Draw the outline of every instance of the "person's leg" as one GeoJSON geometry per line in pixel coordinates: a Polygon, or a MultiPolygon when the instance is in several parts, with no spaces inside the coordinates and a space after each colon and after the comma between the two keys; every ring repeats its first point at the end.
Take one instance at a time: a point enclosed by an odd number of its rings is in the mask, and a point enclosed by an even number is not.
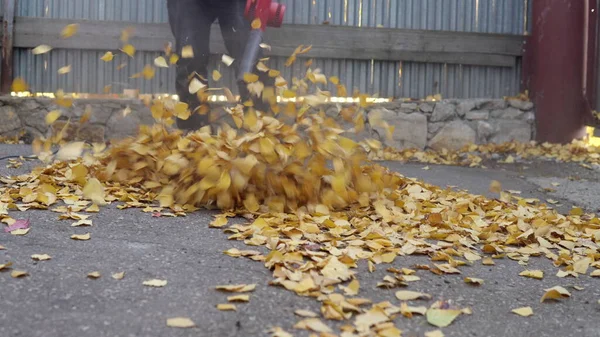
{"type": "MultiPolygon", "coordinates": [[[[245,12],[246,0],[220,0],[217,8],[215,8],[226,47],[231,56],[236,60],[233,65],[235,68],[237,77],[239,68],[237,67],[239,60],[243,57],[251,28],[250,23],[245,17],[244,12],[245,12]]],[[[262,111],[269,111],[269,103],[263,102],[262,97],[251,97],[245,84],[238,85],[242,102],[251,98],[256,109],[262,111]]],[[[263,83],[265,87],[274,87],[274,79],[270,78],[267,73],[255,69],[255,73],[259,76],[259,80],[263,83]]]]}
{"type": "Polygon", "coordinates": [[[194,54],[194,58],[180,58],[177,64],[176,79],[176,90],[181,101],[187,103],[192,113],[188,120],[177,119],[177,125],[180,129],[195,130],[208,124],[208,115],[200,115],[196,112],[202,104],[197,95],[189,93],[189,84],[193,74],[197,73],[201,78],[202,82],[208,85],[208,75],[210,27],[216,18],[213,11],[209,0],[168,0],[167,5],[170,25],[176,42],[175,52],[180,55],[184,46],[192,46],[194,54]]]}

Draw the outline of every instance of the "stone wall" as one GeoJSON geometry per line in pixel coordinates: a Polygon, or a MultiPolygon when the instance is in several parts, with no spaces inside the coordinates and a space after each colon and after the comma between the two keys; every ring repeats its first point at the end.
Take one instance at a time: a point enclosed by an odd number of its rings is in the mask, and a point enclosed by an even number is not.
{"type": "MultiPolygon", "coordinates": [[[[490,142],[501,143],[512,140],[522,142],[530,141],[534,135],[534,116],[533,103],[517,100],[468,99],[470,100],[444,100],[440,102],[397,102],[374,104],[364,111],[367,124],[366,131],[356,137],[363,139],[371,137],[378,138],[388,146],[399,148],[429,148],[438,149],[445,148],[456,149],[471,143],[481,144],[490,142]],[[395,127],[392,139],[387,139],[385,130],[375,126],[370,126],[368,122],[374,120],[376,115],[395,127]]],[[[42,135],[48,135],[65,126],[67,120],[71,119],[67,132],[68,138],[96,142],[124,137],[135,134],[139,125],[154,123],[149,109],[138,99],[75,99],[71,108],[61,108],[48,98],[28,98],[0,97],[0,136],[10,136],[25,131],[27,141],[42,135]],[[51,128],[45,124],[45,117],[48,112],[58,109],[63,110],[62,116],[51,128]],[[77,122],[87,111],[91,111],[91,117],[85,124],[77,122]]],[[[329,117],[340,119],[341,124],[350,127],[339,115],[339,105],[329,104],[321,107],[329,117]]],[[[221,109],[216,109],[221,111],[213,118],[219,124],[231,118],[221,109]]]]}

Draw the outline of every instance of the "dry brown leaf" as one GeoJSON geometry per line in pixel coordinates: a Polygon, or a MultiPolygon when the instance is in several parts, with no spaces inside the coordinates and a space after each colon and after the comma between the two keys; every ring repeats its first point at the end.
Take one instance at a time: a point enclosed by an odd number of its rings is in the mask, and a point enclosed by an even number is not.
{"type": "Polygon", "coordinates": [[[540,303],[541,303],[549,299],[556,300],[570,297],[572,295],[566,289],[560,286],[555,286],[555,287],[547,289],[545,289],[545,292],[540,301],[540,303]]]}
{"type": "Polygon", "coordinates": [[[91,272],[87,274],[87,277],[91,279],[97,279],[101,277],[101,276],[100,272],[96,271],[92,272],[91,272]]]}
{"type": "Polygon", "coordinates": [[[224,285],[216,286],[215,290],[218,290],[228,292],[232,292],[241,293],[254,291],[256,287],[256,284],[239,284],[237,285],[224,285]]]}
{"type": "Polygon", "coordinates": [[[86,241],[91,239],[91,233],[85,233],[87,234],[77,235],[78,234],[71,235],[71,239],[81,241],[86,241]]]}
{"type": "Polygon", "coordinates": [[[533,315],[533,311],[531,307],[520,307],[522,308],[513,309],[512,312],[516,314],[521,316],[526,317],[533,315]]]}
{"type": "Polygon", "coordinates": [[[144,286],[155,287],[163,287],[167,285],[168,281],[166,280],[155,279],[151,279],[151,280],[144,281],[143,284],[144,286]]]}
{"type": "Polygon", "coordinates": [[[529,277],[527,278],[543,279],[544,275],[543,271],[539,270],[525,270],[519,274],[520,276],[529,277]]]}
{"type": "Polygon", "coordinates": [[[431,295],[424,293],[412,291],[397,291],[395,294],[396,298],[402,301],[407,301],[421,299],[430,299],[431,295]]]}
{"type": "Polygon", "coordinates": [[[51,256],[47,254],[34,254],[30,257],[34,260],[37,261],[46,261],[51,259],[51,256]]]}
{"type": "Polygon", "coordinates": [[[309,310],[308,310],[299,309],[294,311],[295,314],[301,317],[313,318],[318,317],[318,314],[315,313],[309,310]]]}
{"type": "Polygon", "coordinates": [[[16,278],[22,278],[30,275],[29,274],[27,271],[15,270],[11,272],[11,277],[16,278]]]}
{"type": "Polygon", "coordinates": [[[174,317],[176,318],[171,318],[167,319],[166,325],[169,327],[178,328],[192,328],[196,327],[196,325],[191,319],[183,317],[174,317]]]}
{"type": "Polygon", "coordinates": [[[112,274],[112,278],[116,280],[122,280],[124,278],[125,274],[125,272],[117,272],[119,273],[114,273],[112,274]]]}
{"type": "Polygon", "coordinates": [[[231,304],[218,304],[217,307],[218,310],[223,311],[237,311],[237,307],[235,305],[231,304]]]}
{"type": "Polygon", "coordinates": [[[465,283],[466,283],[474,285],[481,285],[485,282],[484,281],[483,279],[467,277],[464,279],[465,283]]]}
{"type": "Polygon", "coordinates": [[[227,299],[230,302],[249,302],[250,300],[250,296],[248,295],[237,295],[233,296],[228,296],[227,299]]]}

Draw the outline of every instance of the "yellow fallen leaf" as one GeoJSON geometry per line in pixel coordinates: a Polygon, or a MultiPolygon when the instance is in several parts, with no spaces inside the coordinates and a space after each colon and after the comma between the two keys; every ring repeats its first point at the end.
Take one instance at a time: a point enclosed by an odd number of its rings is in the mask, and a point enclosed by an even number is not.
{"type": "Polygon", "coordinates": [[[247,284],[240,284],[236,285],[221,285],[216,287],[215,289],[227,292],[235,292],[240,293],[249,292],[253,291],[256,287],[256,284],[251,284],[245,285],[247,284]]]}
{"type": "Polygon", "coordinates": [[[440,330],[436,330],[428,332],[425,333],[425,337],[443,337],[445,336],[443,332],[440,330]]]}
{"type": "Polygon", "coordinates": [[[220,215],[218,216],[216,216],[214,220],[209,224],[209,227],[216,228],[220,228],[226,226],[228,222],[228,218],[226,216],[220,215]]]}
{"type": "Polygon", "coordinates": [[[262,43],[258,45],[263,49],[270,51],[271,51],[271,46],[265,43],[262,43]]]}
{"type": "Polygon", "coordinates": [[[130,44],[126,44],[121,50],[122,52],[131,57],[133,57],[134,56],[136,52],[136,48],[132,45],[130,44]]]}
{"type": "Polygon", "coordinates": [[[301,317],[305,317],[312,318],[318,317],[318,314],[315,313],[309,310],[308,310],[299,309],[294,311],[295,314],[301,317]]]}
{"type": "Polygon", "coordinates": [[[100,272],[96,271],[92,272],[91,272],[87,274],[87,277],[91,279],[97,279],[101,277],[101,276],[100,272]]]}
{"type": "Polygon", "coordinates": [[[227,55],[223,54],[222,57],[222,62],[227,66],[231,66],[234,61],[235,60],[231,57],[227,55]]]}
{"type": "Polygon", "coordinates": [[[36,47],[32,50],[32,52],[34,55],[38,55],[47,53],[53,49],[53,48],[47,45],[46,45],[43,44],[36,47]]]}
{"type": "Polygon", "coordinates": [[[116,280],[122,280],[124,278],[125,274],[125,272],[120,272],[118,273],[114,273],[112,274],[112,278],[116,280]]]}
{"type": "Polygon", "coordinates": [[[4,264],[0,264],[0,271],[6,269],[10,268],[12,266],[12,262],[8,262],[4,264]]]}
{"type": "Polygon", "coordinates": [[[430,299],[431,295],[424,293],[412,291],[397,291],[395,294],[396,298],[402,301],[407,301],[421,299],[430,299]]]}
{"type": "Polygon", "coordinates": [[[545,289],[545,293],[542,297],[540,301],[540,303],[544,302],[546,300],[551,299],[556,300],[569,297],[572,295],[566,289],[560,286],[555,286],[555,287],[547,289],[545,289]]]}
{"type": "Polygon", "coordinates": [[[0,250],[6,250],[6,248],[4,246],[0,245],[0,250]]]}
{"type": "Polygon", "coordinates": [[[237,311],[237,307],[235,305],[231,304],[218,304],[217,307],[218,310],[223,311],[237,311]]]}
{"type": "Polygon", "coordinates": [[[61,115],[63,113],[59,110],[54,110],[45,115],[45,121],[48,126],[49,125],[53,124],[61,115]]]}
{"type": "Polygon", "coordinates": [[[502,192],[502,186],[500,182],[495,180],[494,180],[490,183],[489,190],[490,192],[494,193],[498,193],[502,192]]]}
{"type": "Polygon", "coordinates": [[[109,62],[113,60],[114,58],[114,54],[111,52],[109,51],[105,53],[100,59],[105,62],[109,62]]]}
{"type": "Polygon", "coordinates": [[[325,333],[331,333],[332,331],[333,330],[323,323],[320,319],[316,318],[308,318],[297,322],[294,326],[294,328],[299,329],[309,330],[311,331],[325,333]]]}
{"type": "Polygon", "coordinates": [[[71,236],[71,239],[81,241],[85,241],[90,240],[91,236],[91,234],[90,233],[86,233],[88,234],[78,235],[75,234],[71,236]]]}
{"type": "Polygon", "coordinates": [[[600,277],[600,269],[597,269],[593,271],[590,273],[591,278],[592,277],[600,277]]]}
{"type": "Polygon", "coordinates": [[[24,277],[29,276],[29,273],[27,271],[15,270],[11,272],[11,277],[16,278],[20,278],[24,277]]]}
{"type": "Polygon", "coordinates": [[[96,204],[92,204],[92,205],[85,209],[85,212],[94,213],[96,213],[100,211],[99,206],[96,204]]]}
{"type": "Polygon", "coordinates": [[[56,155],[56,159],[63,161],[67,161],[74,160],[80,158],[83,152],[85,146],[85,142],[73,142],[65,145],[60,148],[56,155]]]}
{"type": "Polygon", "coordinates": [[[295,337],[290,333],[289,333],[280,327],[274,327],[268,332],[271,334],[270,337],[295,337]]]}
{"type": "Polygon", "coordinates": [[[169,327],[178,328],[192,328],[196,327],[196,325],[191,319],[183,317],[174,317],[176,318],[171,318],[167,319],[166,325],[169,327]]]}
{"type": "Polygon", "coordinates": [[[538,279],[543,279],[544,274],[543,271],[539,270],[526,270],[518,274],[521,276],[538,279]]]}
{"type": "Polygon", "coordinates": [[[449,326],[456,318],[462,314],[462,310],[440,309],[436,308],[432,308],[427,311],[426,316],[428,323],[437,327],[441,328],[449,326]]]}
{"type": "Polygon", "coordinates": [[[245,73],[243,77],[244,81],[244,82],[248,83],[248,84],[257,82],[259,79],[258,75],[251,73],[245,73]]]}
{"type": "Polygon", "coordinates": [[[10,232],[12,235],[21,236],[27,235],[31,228],[27,228],[25,229],[17,229],[10,232]]]}
{"type": "Polygon", "coordinates": [[[99,180],[95,178],[90,178],[87,182],[83,189],[83,196],[88,199],[95,203],[95,204],[102,205],[106,204],[104,187],[99,180]]]}
{"type": "Polygon", "coordinates": [[[228,296],[227,299],[230,302],[249,302],[250,298],[250,296],[248,295],[237,295],[233,296],[228,296]]]}
{"type": "Polygon", "coordinates": [[[464,279],[465,283],[466,283],[474,285],[481,285],[485,282],[484,281],[483,279],[467,277],[464,279]]]}
{"type": "Polygon", "coordinates": [[[219,71],[215,69],[216,70],[213,70],[212,74],[212,78],[214,81],[218,81],[220,80],[222,76],[220,72],[219,71]]]}
{"type": "Polygon", "coordinates": [[[92,220],[88,219],[83,219],[76,222],[71,225],[73,227],[80,227],[89,226],[93,226],[92,220]]]}
{"type": "Polygon", "coordinates": [[[206,87],[206,85],[196,78],[194,78],[190,81],[189,88],[189,93],[191,94],[195,94],[202,89],[206,87]]]}
{"type": "Polygon", "coordinates": [[[482,262],[483,265],[489,265],[487,266],[494,265],[495,265],[495,263],[492,258],[488,257],[487,257],[483,259],[482,262]]]}
{"type": "Polygon", "coordinates": [[[590,265],[593,261],[588,257],[580,259],[573,264],[573,271],[580,274],[587,274],[588,268],[589,270],[590,265]]]}
{"type": "Polygon", "coordinates": [[[520,307],[522,308],[513,309],[512,312],[516,314],[521,316],[526,317],[533,315],[533,311],[531,307],[520,307]]]}
{"type": "Polygon", "coordinates": [[[169,63],[173,65],[177,64],[179,60],[179,56],[176,54],[172,54],[169,59],[169,63]]]}
{"type": "Polygon", "coordinates": [[[347,287],[344,287],[342,288],[344,292],[347,296],[356,296],[358,293],[360,288],[360,284],[358,280],[356,279],[355,279],[349,283],[347,287]]]}
{"type": "Polygon", "coordinates": [[[167,285],[168,281],[167,280],[151,279],[153,280],[148,280],[143,282],[144,287],[145,286],[154,287],[163,287],[167,285]]]}
{"type": "Polygon", "coordinates": [[[160,57],[155,58],[154,63],[155,66],[164,68],[168,68],[169,66],[167,63],[166,59],[162,56],[158,56],[160,57]]]}
{"type": "Polygon", "coordinates": [[[11,90],[14,92],[24,92],[28,90],[29,90],[29,88],[27,84],[23,78],[19,77],[18,77],[14,79],[12,84],[11,86],[11,90]]]}
{"type": "Polygon", "coordinates": [[[192,46],[191,45],[187,45],[182,48],[181,54],[181,58],[187,59],[188,58],[193,58],[194,56],[194,51],[192,46]]]}
{"type": "Polygon", "coordinates": [[[51,259],[51,256],[47,254],[34,254],[30,257],[34,260],[39,261],[46,261],[51,259]]]}
{"type": "Polygon", "coordinates": [[[67,66],[62,67],[58,69],[57,73],[61,75],[63,75],[71,72],[72,68],[71,65],[67,65],[67,66]]]}
{"type": "Polygon", "coordinates": [[[79,28],[79,24],[70,24],[66,26],[65,26],[61,32],[60,37],[61,35],[61,38],[65,39],[69,38],[73,36],[77,33],[79,28]]]}

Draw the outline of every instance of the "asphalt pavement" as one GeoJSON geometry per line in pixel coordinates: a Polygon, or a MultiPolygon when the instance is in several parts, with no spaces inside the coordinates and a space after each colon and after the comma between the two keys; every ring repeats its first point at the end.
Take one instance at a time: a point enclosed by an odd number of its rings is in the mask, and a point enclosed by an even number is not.
{"type": "MultiPolygon", "coordinates": [[[[31,276],[18,279],[12,278],[9,272],[0,272],[0,337],[21,337],[182,336],[268,336],[269,327],[279,326],[296,336],[309,336],[307,332],[291,328],[299,319],[293,312],[299,308],[319,312],[319,303],[314,299],[298,296],[282,288],[269,286],[272,276],[262,263],[224,255],[223,251],[231,248],[248,249],[242,242],[228,240],[222,230],[207,227],[215,212],[199,211],[180,218],[154,217],[137,209],[118,210],[114,204],[93,215],[94,227],[72,228],[69,222],[59,221],[57,212],[31,210],[11,215],[16,218],[31,220],[31,231],[23,237],[0,232],[0,244],[7,250],[0,250],[0,263],[13,262],[12,270],[26,270],[31,276]],[[219,284],[257,283],[257,287],[246,304],[239,304],[236,312],[217,311],[216,304],[227,302],[227,295],[214,289],[219,284]],[[167,328],[167,318],[189,317],[198,327],[190,329],[167,328]],[[168,280],[167,286],[158,288],[145,287],[142,283],[151,279],[168,280]],[[31,259],[31,254],[49,254],[52,260],[36,262],[31,259]],[[73,241],[70,235],[89,233],[90,241],[73,241]],[[123,280],[114,280],[111,273],[126,272],[123,280]],[[97,279],[89,279],[86,274],[97,271],[102,275],[97,279]]],[[[524,267],[509,259],[497,260],[495,266],[474,265],[462,269],[463,275],[438,276],[426,271],[417,271],[422,280],[411,284],[409,290],[428,292],[434,298],[421,304],[426,305],[435,300],[452,300],[458,307],[470,307],[474,314],[461,316],[450,326],[443,329],[444,335],[460,337],[513,336],[560,337],[567,336],[600,337],[600,280],[584,276],[577,278],[557,278],[557,270],[546,258],[532,258],[527,269],[543,269],[546,275],[542,281],[518,276],[524,267]],[[563,301],[539,303],[545,289],[558,285],[568,288],[573,296],[563,301]],[[535,314],[530,317],[521,317],[511,313],[513,309],[531,305],[535,314]],[[487,280],[481,287],[466,285],[462,279],[467,276],[487,280]]],[[[452,185],[476,194],[487,194],[491,179],[500,181],[505,189],[521,190],[522,195],[544,199],[551,198],[561,202],[560,211],[566,211],[574,204],[592,211],[600,202],[595,174],[587,172],[583,181],[576,164],[553,164],[555,169],[540,170],[511,166],[485,169],[429,165],[427,171],[422,164],[385,163],[393,170],[441,186],[452,185]],[[556,181],[562,182],[552,193],[540,189],[556,181]]],[[[375,287],[387,273],[382,265],[373,273],[366,272],[366,264],[359,264],[358,278],[361,284],[360,296],[377,301],[396,301],[393,290],[385,290],[375,287]]],[[[436,330],[421,315],[412,318],[398,317],[395,322],[405,336],[424,336],[425,332],[436,330]]],[[[409,256],[397,258],[391,266],[401,268],[429,261],[427,257],[409,256]]],[[[30,151],[28,146],[0,145],[0,156],[12,154],[26,155],[30,151]]],[[[31,162],[18,169],[9,169],[1,162],[0,175],[12,175],[26,172],[38,163],[31,162]]],[[[325,322],[334,329],[344,322],[325,322]]]]}

